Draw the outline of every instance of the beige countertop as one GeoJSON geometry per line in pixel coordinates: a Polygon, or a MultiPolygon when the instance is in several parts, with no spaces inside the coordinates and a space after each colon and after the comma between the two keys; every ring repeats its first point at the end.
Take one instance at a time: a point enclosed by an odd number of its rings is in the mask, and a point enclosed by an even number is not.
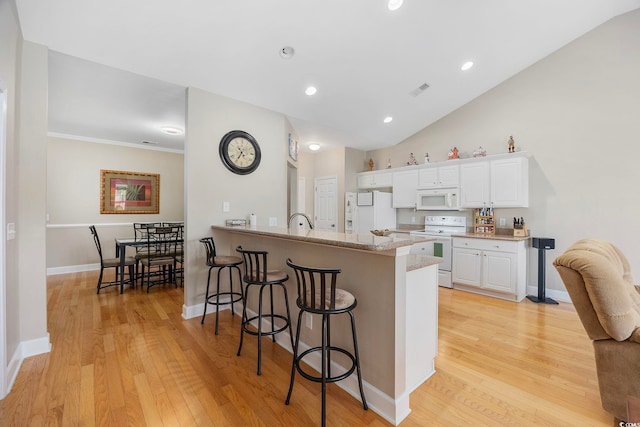
{"type": "Polygon", "coordinates": [[[240,233],[260,235],[269,237],[286,239],[346,248],[370,251],[384,251],[412,245],[419,242],[424,242],[434,240],[434,238],[427,236],[411,236],[406,233],[393,233],[388,236],[376,236],[370,233],[364,234],[351,234],[323,231],[296,229],[290,229],[282,227],[263,227],[212,225],[211,229],[240,233]]]}
{"type": "Polygon", "coordinates": [[[428,255],[416,254],[410,254],[408,255],[406,271],[411,271],[430,266],[430,265],[439,264],[443,262],[443,258],[428,255]]]}
{"type": "Polygon", "coordinates": [[[484,234],[467,233],[463,234],[457,234],[452,237],[463,237],[468,238],[487,239],[495,240],[514,241],[518,241],[527,240],[531,238],[530,236],[522,237],[516,237],[510,234],[497,233],[493,235],[484,234]]]}

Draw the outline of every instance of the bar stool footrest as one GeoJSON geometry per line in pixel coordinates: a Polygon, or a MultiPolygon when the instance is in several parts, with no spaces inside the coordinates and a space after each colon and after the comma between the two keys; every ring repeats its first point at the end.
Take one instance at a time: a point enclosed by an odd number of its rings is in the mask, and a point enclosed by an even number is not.
{"type": "Polygon", "coordinates": [[[233,304],[239,302],[243,300],[243,295],[238,292],[232,292],[226,291],[228,292],[220,292],[219,294],[215,294],[209,295],[206,299],[208,304],[219,306],[233,304]],[[232,298],[227,301],[216,302],[215,299],[223,296],[229,296],[232,298]],[[235,295],[236,299],[233,299],[235,295]]]}
{"type": "Polygon", "coordinates": [[[259,334],[257,330],[249,329],[249,325],[255,320],[262,321],[259,319],[270,318],[285,320],[285,324],[278,328],[272,331],[270,330],[260,332],[260,335],[264,335],[268,336],[275,335],[286,330],[289,326],[289,321],[287,317],[283,315],[277,314],[272,315],[270,314],[264,314],[261,316],[257,315],[246,319],[242,324],[242,330],[246,333],[256,336],[259,334]]]}
{"type": "MultiPolygon", "coordinates": [[[[354,355],[345,349],[331,346],[329,347],[330,351],[337,351],[347,356],[351,361],[351,367],[347,371],[340,375],[327,377],[325,382],[330,383],[340,381],[350,376],[356,370],[356,360],[354,355]]],[[[301,353],[295,360],[295,366],[300,375],[309,380],[315,382],[322,382],[322,377],[318,376],[312,375],[304,371],[300,365],[304,357],[314,352],[322,351],[322,346],[318,346],[309,349],[301,353]]]]}

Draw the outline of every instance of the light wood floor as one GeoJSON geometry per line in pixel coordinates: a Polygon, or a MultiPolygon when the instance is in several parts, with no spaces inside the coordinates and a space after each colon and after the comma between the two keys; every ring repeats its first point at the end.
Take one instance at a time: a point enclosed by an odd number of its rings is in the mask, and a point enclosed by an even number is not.
{"type": "MultiPolygon", "coordinates": [[[[291,405],[284,406],[290,371],[290,353],[266,340],[263,345],[263,376],[255,376],[256,348],[254,336],[246,341],[241,358],[235,355],[239,334],[239,316],[231,317],[229,310],[221,313],[220,335],[213,335],[214,318],[210,315],[202,326],[199,319],[181,319],[182,289],[155,287],[150,294],[130,289],[120,296],[113,287],[95,295],[96,272],[49,276],[48,291],[48,324],[53,352],[25,360],[10,394],[0,404],[0,426],[92,426],[314,426],[320,423],[320,385],[297,378],[291,405]]],[[[537,305],[526,300],[518,304],[458,291],[439,288],[439,355],[436,360],[436,374],[411,395],[412,413],[400,426],[490,426],[494,425],[611,426],[614,420],[600,406],[592,347],[571,305],[537,305]]],[[[389,424],[371,410],[363,411],[360,403],[333,384],[328,387],[328,424],[332,426],[384,426],[389,424]]]]}

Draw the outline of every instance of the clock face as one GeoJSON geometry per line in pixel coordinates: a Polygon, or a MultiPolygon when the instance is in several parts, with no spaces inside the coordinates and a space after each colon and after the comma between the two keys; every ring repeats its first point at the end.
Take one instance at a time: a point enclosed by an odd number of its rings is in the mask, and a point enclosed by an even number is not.
{"type": "Polygon", "coordinates": [[[259,145],[253,136],[243,131],[235,130],[228,133],[221,139],[219,147],[219,154],[224,165],[231,171],[237,174],[248,174],[256,170],[261,160],[261,153],[259,145]]]}

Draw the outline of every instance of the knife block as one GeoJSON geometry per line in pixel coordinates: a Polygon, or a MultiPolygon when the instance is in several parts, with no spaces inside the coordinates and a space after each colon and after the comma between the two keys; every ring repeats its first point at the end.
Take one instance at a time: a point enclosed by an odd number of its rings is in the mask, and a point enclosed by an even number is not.
{"type": "Polygon", "coordinates": [[[513,232],[513,236],[516,237],[527,237],[528,235],[528,231],[525,224],[524,226],[523,224],[522,228],[514,228],[513,232]]]}

